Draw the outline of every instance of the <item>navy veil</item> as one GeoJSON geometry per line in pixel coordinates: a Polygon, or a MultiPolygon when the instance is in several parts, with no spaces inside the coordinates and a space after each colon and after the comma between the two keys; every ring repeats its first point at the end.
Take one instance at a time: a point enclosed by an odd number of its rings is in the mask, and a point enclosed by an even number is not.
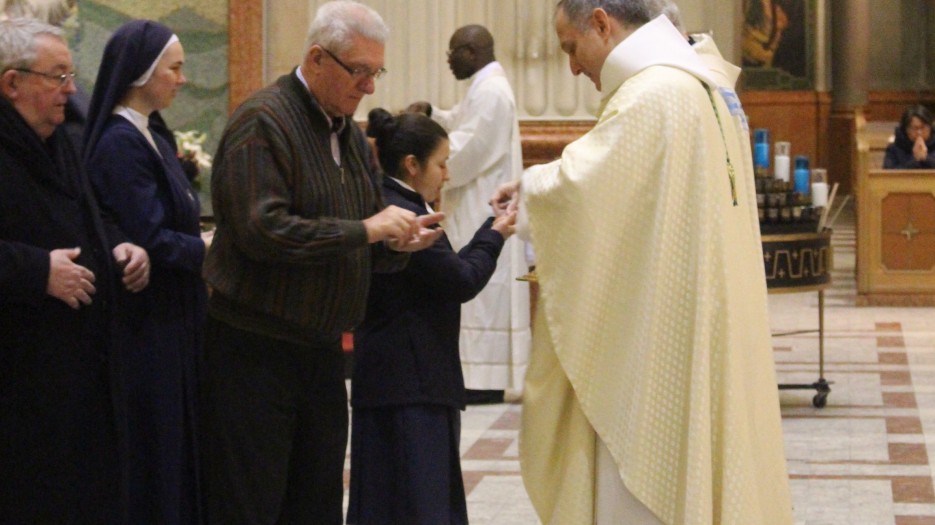
{"type": "MultiPolygon", "coordinates": [[[[85,129],[84,153],[86,161],[90,158],[112,112],[129,91],[132,83],[148,71],[174,34],[172,30],[160,23],[148,20],[134,20],[123,25],[112,35],[106,45],[97,77],[85,129]],[[99,88],[106,85],[106,89],[99,88]]],[[[176,145],[174,137],[158,111],[149,115],[149,124],[152,131],[164,137],[175,151],[176,145]]]]}

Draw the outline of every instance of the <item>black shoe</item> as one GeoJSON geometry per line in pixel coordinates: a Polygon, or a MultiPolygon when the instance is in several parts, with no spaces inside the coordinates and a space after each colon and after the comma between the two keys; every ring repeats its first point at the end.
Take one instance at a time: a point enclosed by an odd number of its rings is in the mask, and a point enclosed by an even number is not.
{"type": "Polygon", "coordinates": [[[499,404],[504,402],[504,390],[485,390],[465,389],[465,401],[467,405],[499,404]]]}

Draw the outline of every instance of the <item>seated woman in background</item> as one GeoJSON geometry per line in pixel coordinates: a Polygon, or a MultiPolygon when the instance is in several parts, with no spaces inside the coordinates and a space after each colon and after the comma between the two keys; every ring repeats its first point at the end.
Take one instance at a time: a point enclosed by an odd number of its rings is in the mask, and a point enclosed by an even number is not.
{"type": "Polygon", "coordinates": [[[895,141],[887,147],[884,162],[884,169],[928,169],[935,168],[935,139],[932,135],[933,115],[925,106],[915,105],[907,108],[902,117],[899,125],[895,130],[895,141]]]}
{"type": "MultiPolygon", "coordinates": [[[[460,465],[460,412],[465,406],[464,384],[459,357],[460,305],[477,295],[490,279],[505,241],[514,231],[515,211],[487,220],[460,252],[455,253],[444,234],[432,247],[412,254],[406,269],[396,274],[374,274],[364,321],[355,332],[355,369],[352,384],[352,417],[350,493],[347,523],[363,525],[376,523],[439,524],[467,524],[467,509],[460,465]]],[[[424,115],[411,113],[394,117],[381,108],[370,111],[367,134],[376,139],[377,156],[384,171],[383,188],[386,202],[425,216],[448,178],[446,162],[449,155],[448,135],[440,125],[424,115]]]]}
{"type": "Polygon", "coordinates": [[[201,268],[211,235],[202,236],[199,224],[200,204],[178,160],[174,138],[159,113],[170,105],[186,79],[183,73],[184,51],[177,37],[166,25],[138,19],[124,24],[114,33],[105,48],[93,95],[86,129],[85,162],[101,206],[111,214],[133,242],[148,250],[152,267],[149,288],[121,304],[123,317],[128,320],[129,340],[123,349],[122,378],[127,390],[129,466],[129,523],[200,524],[196,467],[194,404],[196,397],[196,359],[201,349],[207,289],[201,277],[201,268]]]}

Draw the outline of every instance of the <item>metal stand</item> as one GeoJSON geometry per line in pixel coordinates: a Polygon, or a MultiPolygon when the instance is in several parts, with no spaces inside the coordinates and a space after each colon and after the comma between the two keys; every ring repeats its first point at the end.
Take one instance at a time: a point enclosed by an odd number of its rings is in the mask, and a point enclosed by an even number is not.
{"type": "Polygon", "coordinates": [[[826,406],[828,394],[831,392],[830,383],[824,379],[824,289],[818,290],[819,307],[818,309],[819,315],[819,377],[816,382],[808,384],[779,384],[778,389],[783,390],[813,389],[817,392],[812,400],[812,404],[817,408],[822,408],[826,406]]]}

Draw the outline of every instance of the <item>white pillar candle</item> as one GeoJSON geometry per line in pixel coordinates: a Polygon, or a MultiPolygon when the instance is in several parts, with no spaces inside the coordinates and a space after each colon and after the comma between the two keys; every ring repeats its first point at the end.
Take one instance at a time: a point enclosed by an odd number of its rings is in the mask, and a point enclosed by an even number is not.
{"type": "Polygon", "coordinates": [[[787,155],[776,155],[774,158],[774,177],[787,183],[790,181],[790,157],[787,155]]]}
{"type": "Polygon", "coordinates": [[[825,207],[828,203],[828,186],[826,182],[816,182],[811,184],[812,198],[812,205],[815,207],[825,207]]]}

